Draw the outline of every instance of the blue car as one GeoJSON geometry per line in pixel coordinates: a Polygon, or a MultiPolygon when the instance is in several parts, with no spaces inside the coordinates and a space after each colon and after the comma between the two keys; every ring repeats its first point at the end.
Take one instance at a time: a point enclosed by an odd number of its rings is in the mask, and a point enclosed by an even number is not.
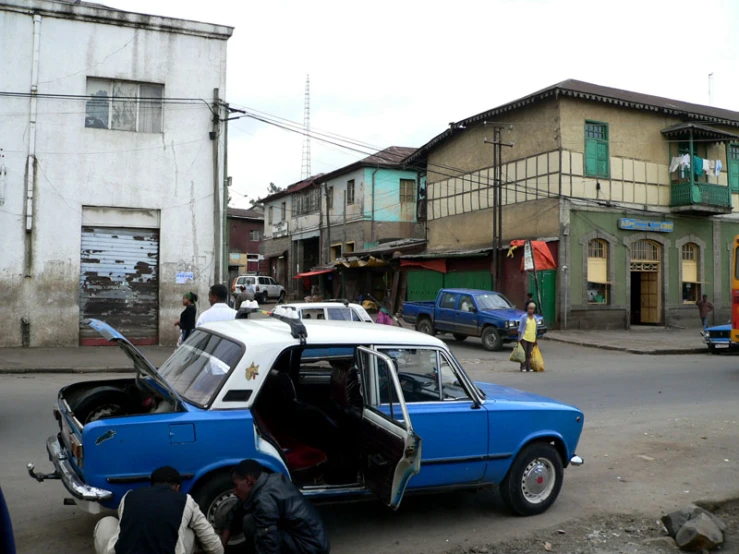
{"type": "Polygon", "coordinates": [[[730,337],[731,331],[731,324],[726,324],[706,328],[701,332],[710,352],[713,354],[718,354],[722,351],[727,350],[731,350],[733,351],[737,349],[737,345],[731,341],[730,337]]]}
{"type": "Polygon", "coordinates": [[[1,487],[0,489],[0,554],[15,554],[16,550],[15,546],[13,529],[7,505],[1,487]]]}
{"type": "Polygon", "coordinates": [[[242,459],[254,459],[270,471],[287,474],[305,496],[321,501],[373,496],[395,510],[405,494],[497,485],[507,506],[517,515],[541,514],[555,502],[563,483],[563,468],[583,463],[576,450],[583,427],[582,411],[552,399],[498,385],[472,381],[444,343],[434,337],[403,328],[346,321],[304,321],[276,316],[265,319],[241,319],[200,326],[158,370],[128,340],[103,322],[91,320],[90,325],[110,341],[118,344],[134,363],[136,378],[80,382],[61,388],[55,410],[58,429],[47,439],[47,450],[55,469],[51,475],[38,474],[31,463],[27,471],[37,480],[59,479],[80,507],[95,514],[102,508],[115,508],[128,490],[146,485],[153,470],[162,465],[175,466],[184,477],[182,491],[192,494],[216,529],[235,502],[229,471],[242,459]],[[328,347],[351,348],[355,356],[350,366],[321,366],[301,360],[303,352],[328,347]]]}

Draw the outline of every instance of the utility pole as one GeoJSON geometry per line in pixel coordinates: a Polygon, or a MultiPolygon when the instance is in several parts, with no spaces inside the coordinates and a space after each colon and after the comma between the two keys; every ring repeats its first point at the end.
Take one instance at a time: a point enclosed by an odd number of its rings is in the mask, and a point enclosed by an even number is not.
{"type": "MultiPolygon", "coordinates": [[[[484,139],[484,143],[493,145],[493,192],[492,267],[494,278],[494,286],[496,290],[500,290],[500,281],[502,277],[502,259],[499,254],[502,247],[502,236],[503,232],[502,217],[502,207],[503,203],[502,198],[502,146],[513,147],[513,144],[502,142],[501,134],[502,128],[499,126],[493,126],[493,140],[484,139]]],[[[487,125],[486,121],[483,125],[487,125]]]]}
{"type": "Polygon", "coordinates": [[[304,133],[302,156],[302,163],[301,172],[303,181],[311,176],[311,157],[310,134],[310,80],[307,74],[306,79],[304,99],[304,133]]]}
{"type": "Polygon", "coordinates": [[[219,89],[214,87],[213,94],[213,131],[210,132],[210,137],[212,144],[214,187],[213,205],[214,211],[214,219],[213,223],[214,231],[214,282],[218,283],[222,282],[223,277],[222,270],[223,257],[222,250],[223,246],[222,243],[223,225],[221,217],[225,217],[225,208],[222,213],[221,207],[223,199],[222,194],[222,185],[219,167],[219,140],[220,106],[219,89]]]}
{"type": "Polygon", "coordinates": [[[343,237],[342,246],[342,257],[345,257],[345,253],[344,249],[346,244],[346,215],[347,207],[346,196],[347,192],[344,188],[343,195],[343,212],[342,233],[343,237]]]}
{"type": "Polygon", "coordinates": [[[323,183],[324,195],[326,199],[326,219],[327,233],[328,255],[328,262],[332,261],[331,260],[331,248],[332,250],[331,241],[331,236],[330,213],[330,209],[328,197],[328,190],[327,183],[323,183]]]}

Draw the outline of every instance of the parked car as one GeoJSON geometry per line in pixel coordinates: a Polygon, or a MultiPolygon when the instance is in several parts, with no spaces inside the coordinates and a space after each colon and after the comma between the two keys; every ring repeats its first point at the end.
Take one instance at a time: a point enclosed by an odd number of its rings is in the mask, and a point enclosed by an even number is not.
{"type": "MultiPolygon", "coordinates": [[[[456,340],[464,340],[469,336],[481,337],[483,346],[490,351],[500,350],[504,343],[517,341],[519,321],[526,312],[517,309],[499,292],[471,289],[440,289],[436,301],[405,302],[401,312],[403,319],[414,326],[417,330],[431,335],[441,332],[452,333],[456,340]]],[[[542,316],[536,315],[538,337],[543,336],[546,330],[542,316]]]]}
{"type": "Polygon", "coordinates": [[[272,277],[256,275],[240,275],[232,282],[232,294],[238,294],[241,286],[248,287],[250,284],[254,289],[255,300],[261,304],[266,302],[271,299],[281,302],[285,299],[285,291],[284,287],[277,283],[272,277]]]}
{"type": "Polygon", "coordinates": [[[95,514],[103,507],[115,508],[129,489],[146,485],[154,468],[171,464],[183,474],[182,491],[192,494],[216,528],[235,501],[229,470],[242,459],[254,459],[270,471],[287,474],[306,496],[315,499],[344,499],[374,495],[391,508],[398,508],[405,493],[498,485],[503,499],[512,512],[523,516],[543,513],[555,502],[563,483],[563,468],[583,463],[576,450],[583,426],[583,414],[578,408],[541,396],[498,385],[472,381],[444,343],[434,337],[403,328],[338,321],[316,321],[276,317],[210,323],[196,329],[186,342],[157,370],[126,338],[102,321],[90,320],[88,325],[124,350],[135,366],[136,378],[76,382],[61,389],[53,412],[59,428],[45,443],[55,474],[39,475],[30,463],[27,471],[36,479],[59,478],[80,507],[95,514]],[[355,363],[349,368],[318,367],[301,360],[313,350],[334,346],[353,348],[355,363]]]}
{"type": "Polygon", "coordinates": [[[737,344],[732,342],[730,337],[731,331],[731,323],[728,324],[715,326],[704,329],[701,333],[702,334],[710,352],[714,354],[718,354],[723,350],[737,350],[738,346],[737,344]]]}
{"type": "Polygon", "coordinates": [[[273,312],[279,315],[288,315],[290,311],[295,312],[298,319],[306,319],[348,321],[356,321],[374,323],[373,319],[361,305],[354,303],[334,301],[326,301],[324,302],[291,303],[278,306],[273,312]]]}

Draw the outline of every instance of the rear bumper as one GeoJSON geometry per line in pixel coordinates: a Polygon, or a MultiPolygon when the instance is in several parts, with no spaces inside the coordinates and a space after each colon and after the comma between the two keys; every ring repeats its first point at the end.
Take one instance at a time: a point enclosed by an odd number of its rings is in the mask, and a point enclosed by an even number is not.
{"type": "Polygon", "coordinates": [[[110,499],[114,496],[112,492],[85,484],[79,477],[76,472],[63,449],[57,436],[51,436],[47,441],[47,451],[55,470],[56,478],[60,479],[65,487],[74,498],[78,500],[93,502],[102,502],[110,499]]]}

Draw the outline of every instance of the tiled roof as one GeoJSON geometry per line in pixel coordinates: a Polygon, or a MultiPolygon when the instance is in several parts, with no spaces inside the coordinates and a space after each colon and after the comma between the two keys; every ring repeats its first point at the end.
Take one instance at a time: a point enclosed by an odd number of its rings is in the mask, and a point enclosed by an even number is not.
{"type": "Polygon", "coordinates": [[[262,211],[251,209],[247,209],[227,208],[227,216],[230,217],[242,218],[253,219],[264,219],[264,214],[262,211]]]}

